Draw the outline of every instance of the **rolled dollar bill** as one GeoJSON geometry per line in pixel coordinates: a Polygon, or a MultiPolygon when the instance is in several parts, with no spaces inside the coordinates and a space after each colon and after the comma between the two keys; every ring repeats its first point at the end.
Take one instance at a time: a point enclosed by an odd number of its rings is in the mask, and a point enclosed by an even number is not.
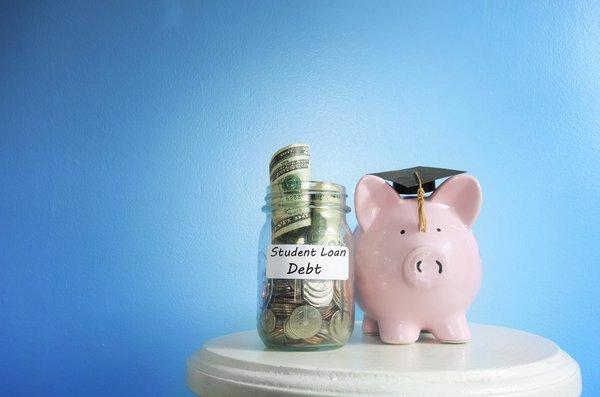
{"type": "Polygon", "coordinates": [[[309,146],[305,144],[291,144],[280,149],[272,156],[269,167],[270,184],[273,192],[275,185],[279,191],[299,191],[301,188],[301,183],[310,181],[311,173],[309,146]]]}
{"type": "Polygon", "coordinates": [[[292,144],[280,149],[272,156],[269,166],[271,193],[272,221],[272,241],[284,235],[311,225],[311,215],[309,205],[309,200],[302,188],[303,182],[309,182],[311,178],[311,172],[309,146],[305,144],[292,144]]]}
{"type": "Polygon", "coordinates": [[[326,182],[317,182],[314,187],[314,191],[310,193],[311,219],[311,223],[308,234],[308,239],[310,243],[316,245],[323,245],[340,246],[344,245],[343,236],[343,232],[339,227],[341,220],[346,216],[339,207],[345,199],[339,185],[326,182]]]}

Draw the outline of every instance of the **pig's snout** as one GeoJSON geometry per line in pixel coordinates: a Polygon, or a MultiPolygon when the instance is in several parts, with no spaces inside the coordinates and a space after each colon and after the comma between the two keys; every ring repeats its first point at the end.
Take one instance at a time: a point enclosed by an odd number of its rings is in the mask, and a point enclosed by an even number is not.
{"type": "Polygon", "coordinates": [[[403,265],[404,269],[404,273],[407,279],[408,283],[419,288],[434,288],[442,284],[447,272],[446,259],[442,253],[430,247],[417,247],[407,255],[403,265]]]}

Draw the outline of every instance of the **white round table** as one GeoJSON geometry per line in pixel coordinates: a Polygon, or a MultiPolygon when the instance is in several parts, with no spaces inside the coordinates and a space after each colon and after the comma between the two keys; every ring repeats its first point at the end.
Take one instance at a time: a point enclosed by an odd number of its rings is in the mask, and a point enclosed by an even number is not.
{"type": "Polygon", "coordinates": [[[441,344],[425,333],[415,345],[389,345],[381,343],[378,337],[362,335],[359,322],[349,343],[338,350],[303,352],[277,351],[265,347],[254,330],[225,335],[208,341],[187,360],[187,385],[201,397],[367,396],[445,396],[478,396],[543,397],[580,396],[582,387],[579,366],[569,355],[548,339],[514,329],[471,323],[472,340],[465,344],[441,344]]]}

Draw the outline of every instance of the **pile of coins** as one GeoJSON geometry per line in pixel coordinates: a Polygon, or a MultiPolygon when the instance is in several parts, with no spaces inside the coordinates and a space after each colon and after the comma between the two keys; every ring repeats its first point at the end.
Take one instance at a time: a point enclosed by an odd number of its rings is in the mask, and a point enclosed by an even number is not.
{"type": "MultiPolygon", "coordinates": [[[[343,345],[351,335],[354,323],[354,305],[351,281],[336,280],[270,279],[264,278],[259,306],[258,330],[264,342],[270,346],[292,348],[304,348],[343,345]]],[[[284,147],[274,154],[270,164],[271,200],[272,217],[271,244],[318,245],[343,246],[345,230],[340,226],[345,224],[345,194],[339,185],[321,182],[310,184],[311,189],[304,188],[310,180],[310,160],[308,145],[297,144],[284,147]]]]}
{"type": "Polygon", "coordinates": [[[264,336],[268,340],[276,345],[280,345],[301,347],[306,345],[341,344],[345,343],[352,331],[353,316],[347,309],[347,302],[342,301],[344,282],[340,280],[326,281],[323,290],[314,295],[305,294],[307,283],[323,282],[323,281],[272,279],[268,281],[271,293],[264,301],[265,303],[260,316],[259,324],[264,336]]]}

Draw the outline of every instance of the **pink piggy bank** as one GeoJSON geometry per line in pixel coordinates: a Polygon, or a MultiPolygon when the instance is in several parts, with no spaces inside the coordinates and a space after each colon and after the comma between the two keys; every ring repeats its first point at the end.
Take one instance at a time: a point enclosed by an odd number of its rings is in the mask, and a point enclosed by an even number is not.
{"type": "Polygon", "coordinates": [[[417,198],[402,198],[385,180],[373,175],[364,176],[358,183],[355,194],[355,207],[358,225],[354,233],[356,252],[356,283],[357,302],[364,312],[363,333],[379,333],[382,342],[397,344],[413,343],[418,339],[421,331],[429,331],[441,342],[460,343],[470,340],[470,333],[466,319],[466,313],[479,288],[481,280],[481,260],[478,246],[471,229],[479,213],[482,197],[480,185],[473,176],[463,174],[449,178],[424,200],[423,206],[427,222],[427,232],[419,232],[417,198]]]}

